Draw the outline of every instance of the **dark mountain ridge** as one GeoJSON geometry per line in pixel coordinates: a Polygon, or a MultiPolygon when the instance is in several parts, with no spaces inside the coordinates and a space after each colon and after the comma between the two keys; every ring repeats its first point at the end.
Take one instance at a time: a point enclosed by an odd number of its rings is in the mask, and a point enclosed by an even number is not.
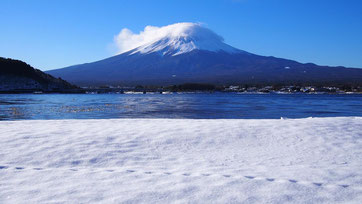
{"type": "Polygon", "coordinates": [[[32,67],[26,63],[21,61],[8,58],[4,58],[0,57],[0,92],[11,92],[15,93],[39,91],[46,92],[71,92],[74,90],[78,89],[78,87],[67,82],[59,78],[55,78],[52,76],[32,67]]]}

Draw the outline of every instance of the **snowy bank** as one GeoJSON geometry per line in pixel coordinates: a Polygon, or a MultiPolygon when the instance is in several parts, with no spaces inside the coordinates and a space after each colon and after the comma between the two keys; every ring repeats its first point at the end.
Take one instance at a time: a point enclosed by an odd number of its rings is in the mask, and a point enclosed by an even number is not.
{"type": "Polygon", "coordinates": [[[83,203],[92,202],[115,203],[125,202],[162,203],[176,202],[205,203],[281,203],[285,202],[298,203],[359,203],[362,199],[362,118],[346,117],[342,118],[317,118],[278,120],[201,120],[179,119],[131,119],[6,121],[0,122],[0,203],[47,203],[52,202],[83,203]]]}

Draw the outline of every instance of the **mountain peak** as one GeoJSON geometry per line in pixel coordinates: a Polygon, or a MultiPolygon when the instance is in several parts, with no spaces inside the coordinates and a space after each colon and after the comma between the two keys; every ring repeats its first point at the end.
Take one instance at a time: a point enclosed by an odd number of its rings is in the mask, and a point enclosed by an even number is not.
{"type": "Polygon", "coordinates": [[[303,83],[311,85],[344,84],[362,84],[362,69],[348,69],[299,63],[292,60],[257,55],[236,49],[224,43],[223,38],[201,24],[193,23],[178,23],[162,27],[147,26],[142,32],[135,34],[124,28],[115,39],[120,50],[120,54],[96,62],[73,66],[47,72],[80,85],[132,85],[172,85],[186,83],[205,83],[225,85],[236,84],[246,84],[250,85],[263,84],[275,85],[284,84],[303,83]]]}
{"type": "MultiPolygon", "coordinates": [[[[190,23],[186,22],[184,23],[178,23],[166,26],[161,27],[147,26],[144,31],[137,35],[132,36],[142,38],[142,42],[136,47],[131,50],[130,55],[138,53],[143,54],[147,54],[155,52],[159,53],[161,55],[170,55],[174,56],[192,51],[193,50],[205,50],[215,52],[223,51],[225,52],[232,53],[243,52],[224,43],[224,39],[209,29],[204,27],[198,23],[190,23]]],[[[120,35],[124,32],[131,32],[129,31],[122,31],[120,35]]]]}

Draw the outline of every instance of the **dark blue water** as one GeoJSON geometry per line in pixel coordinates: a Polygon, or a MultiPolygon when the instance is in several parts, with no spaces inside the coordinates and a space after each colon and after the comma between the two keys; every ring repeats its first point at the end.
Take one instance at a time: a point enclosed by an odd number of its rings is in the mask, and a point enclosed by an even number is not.
{"type": "Polygon", "coordinates": [[[348,116],[362,116],[362,95],[322,95],[294,94],[247,94],[225,93],[199,93],[197,94],[171,94],[167,95],[155,94],[134,95],[124,94],[98,94],[94,95],[82,94],[47,94],[35,95],[31,94],[11,95],[0,95],[0,120],[48,119],[97,119],[120,118],[201,118],[205,119],[216,118],[221,118],[270,119],[283,117],[290,118],[321,117],[348,116]]]}

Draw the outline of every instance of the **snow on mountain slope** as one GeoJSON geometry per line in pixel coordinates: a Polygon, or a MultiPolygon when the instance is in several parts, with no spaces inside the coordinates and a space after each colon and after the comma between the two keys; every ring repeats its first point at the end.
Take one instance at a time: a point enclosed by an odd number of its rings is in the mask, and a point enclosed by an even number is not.
{"type": "MultiPolygon", "coordinates": [[[[141,37],[140,42],[134,43],[137,45],[142,44],[131,51],[131,55],[137,53],[147,54],[155,52],[158,52],[162,55],[170,55],[174,56],[186,53],[196,49],[201,50],[213,51],[214,52],[222,51],[230,53],[237,53],[242,51],[225,44],[223,38],[212,31],[204,27],[200,24],[196,23],[178,23],[166,26],[160,28],[151,26],[146,27],[144,31],[138,36],[141,37]]],[[[131,40],[126,37],[119,39],[118,42],[122,40],[131,40]]],[[[126,32],[130,35],[129,31],[125,31],[122,33],[126,32]]],[[[124,51],[128,51],[126,48],[124,51]]]]}
{"type": "Polygon", "coordinates": [[[138,119],[86,120],[56,120],[0,121],[0,203],[194,203],[362,203],[362,118],[345,117],[343,118],[316,118],[277,120],[241,120],[138,119]]]}

